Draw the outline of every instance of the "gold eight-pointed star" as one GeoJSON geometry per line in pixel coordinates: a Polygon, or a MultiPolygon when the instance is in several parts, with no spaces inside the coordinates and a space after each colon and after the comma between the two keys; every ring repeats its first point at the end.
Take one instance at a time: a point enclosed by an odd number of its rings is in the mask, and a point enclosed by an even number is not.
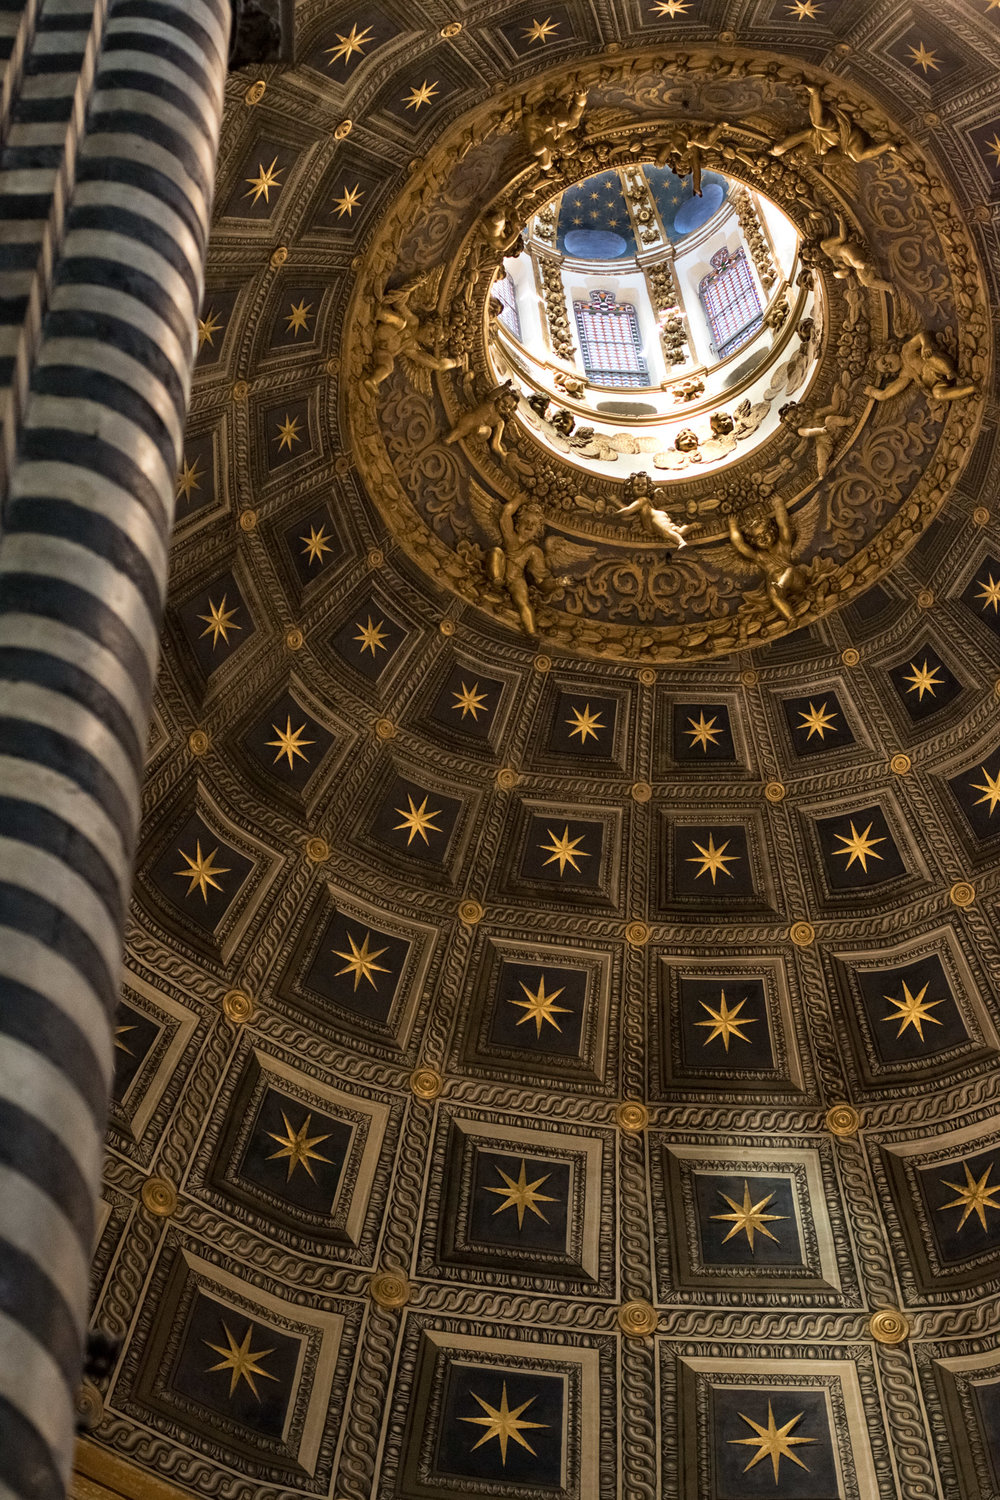
{"type": "Polygon", "coordinates": [[[698,851],[697,855],[688,857],[687,862],[700,864],[700,868],[694,873],[696,879],[707,873],[710,875],[714,887],[719,872],[733,879],[733,872],[727,869],[728,863],[737,862],[740,856],[728,856],[725,852],[732,840],[728,840],[716,847],[714,843],[714,836],[710,832],[707,848],[692,839],[692,846],[698,851]]]}
{"type": "Polygon", "coordinates": [[[207,1368],[209,1373],[225,1370],[230,1372],[229,1398],[234,1395],[241,1380],[245,1380],[259,1402],[260,1396],[254,1377],[276,1380],[275,1376],[264,1369],[259,1362],[274,1353],[274,1349],[251,1350],[253,1325],[248,1325],[243,1341],[238,1345],[227,1324],[223,1322],[222,1326],[227,1342],[227,1347],[216,1345],[207,1340],[203,1341],[208,1347],[222,1356],[221,1362],[207,1368]]]}
{"type": "Polygon", "coordinates": [[[743,1007],[748,1002],[746,997],[730,1009],[727,1002],[724,990],[721,990],[719,1007],[715,1010],[707,1002],[698,1002],[711,1019],[695,1022],[695,1026],[709,1029],[709,1034],[704,1041],[704,1047],[717,1038],[721,1038],[728,1054],[731,1036],[741,1041],[750,1042],[751,1038],[745,1035],[741,1028],[748,1025],[757,1023],[758,1018],[741,1015],[743,1007]]]}
{"type": "Polygon", "coordinates": [[[514,1409],[508,1406],[507,1385],[504,1381],[500,1406],[495,1408],[474,1392],[469,1392],[486,1415],[481,1417],[466,1417],[459,1420],[484,1427],[485,1433],[473,1447],[474,1451],[494,1438],[498,1440],[501,1456],[501,1464],[505,1467],[509,1441],[513,1441],[533,1455],[535,1451],[522,1435],[524,1430],[547,1428],[548,1424],[523,1419],[520,1414],[528,1409],[536,1398],[532,1397],[514,1409]]]}
{"type": "Polygon", "coordinates": [[[550,994],[546,993],[544,975],[540,975],[537,988],[534,992],[522,981],[518,981],[527,998],[524,1000],[512,999],[509,1003],[524,1010],[525,1014],[515,1023],[519,1026],[533,1020],[536,1025],[536,1036],[540,1036],[543,1023],[547,1023],[561,1033],[561,1028],[555,1017],[556,1013],[572,1014],[571,1008],[559,1006],[554,1003],[563,992],[565,987],[560,987],[550,994]]]}
{"type": "Polygon", "coordinates": [[[836,835],[837,839],[843,844],[845,848],[832,850],[835,855],[847,858],[846,871],[856,862],[860,862],[863,872],[868,873],[868,858],[880,860],[884,858],[873,846],[886,840],[884,836],[870,837],[872,825],[871,821],[862,833],[858,833],[854,821],[850,820],[850,836],[836,835]]]}
{"type": "Polygon", "coordinates": [[[732,1222],[732,1227],[724,1238],[723,1244],[739,1234],[745,1234],[751,1252],[753,1252],[755,1235],[760,1234],[777,1242],[777,1236],[766,1227],[768,1222],[784,1220],[788,1217],[764,1212],[775,1196],[773,1192],[767,1195],[758,1202],[753,1204],[747,1178],[745,1179],[742,1204],[720,1191],[719,1195],[729,1206],[732,1212],[710,1216],[713,1221],[732,1222]]]}
{"type": "Polygon", "coordinates": [[[989,1181],[993,1168],[991,1162],[977,1180],[973,1177],[967,1162],[962,1162],[966,1180],[964,1186],[942,1178],[941,1184],[955,1191],[958,1196],[950,1202],[940,1205],[939,1212],[954,1207],[962,1208],[963,1212],[956,1229],[960,1230],[974,1212],[983,1229],[988,1231],[987,1210],[992,1209],[1000,1212],[1000,1205],[992,1200],[1000,1191],[1000,1184],[990,1185],[989,1181]]]}
{"type": "Polygon", "coordinates": [[[828,712],[828,705],[825,700],[818,708],[811,700],[808,713],[800,713],[801,722],[799,728],[808,730],[807,742],[817,733],[822,741],[827,729],[832,729],[836,715],[832,712],[828,712]]]}
{"type": "Polygon", "coordinates": [[[262,196],[265,203],[269,204],[270,200],[269,195],[272,188],[278,191],[282,185],[279,180],[283,169],[276,169],[276,155],[269,166],[265,168],[262,163],[258,163],[258,176],[245,179],[249,185],[249,191],[243,195],[252,199],[251,207],[255,205],[262,196]]]}
{"type": "Polygon", "coordinates": [[[345,966],[336,972],[338,977],[350,973],[354,976],[354,991],[356,992],[362,979],[366,980],[372,987],[376,987],[376,981],[373,976],[376,972],[389,973],[389,969],[375,961],[387,951],[385,947],[378,949],[369,948],[369,942],[372,936],[371,931],[366,931],[359,948],[351,932],[346,933],[351,952],[333,950],[334,955],[345,960],[345,966]]]}
{"type": "Polygon", "coordinates": [[[814,1439],[791,1436],[792,1430],[805,1414],[801,1411],[779,1428],[776,1424],[772,1409],[772,1403],[768,1401],[768,1422],[766,1428],[740,1412],[740,1418],[754,1430],[756,1437],[728,1440],[733,1444],[756,1447],[758,1451],[745,1467],[744,1473],[766,1458],[771,1461],[775,1485],[779,1482],[780,1461],[784,1456],[802,1468],[808,1470],[808,1466],[791,1451],[793,1446],[816,1442],[814,1439]]]}
{"type": "Polygon", "coordinates": [[[188,868],[173,873],[190,881],[186,895],[191,895],[197,887],[200,891],[204,900],[207,904],[209,886],[221,892],[222,887],[215,877],[230,872],[229,867],[215,866],[214,861],[218,851],[218,846],[206,856],[201,855],[200,840],[196,840],[196,855],[192,857],[179,848],[177,852],[186,861],[188,868]]]}
{"type": "Polygon", "coordinates": [[[242,627],[234,623],[234,618],[238,605],[227,610],[227,596],[223,595],[221,602],[217,604],[209,598],[209,614],[197,616],[199,620],[206,622],[206,629],[201,633],[201,637],[212,634],[212,648],[216,647],[220,638],[228,645],[228,630],[242,630],[242,627]]]}
{"type": "Polygon", "coordinates": [[[932,697],[936,696],[935,687],[943,685],[943,680],[939,677],[937,668],[929,668],[926,657],[922,665],[918,668],[916,662],[910,662],[910,674],[902,679],[911,685],[907,689],[907,693],[918,692],[918,704],[927,692],[932,697]]]}
{"type": "Polygon", "coordinates": [[[308,1134],[311,1124],[311,1113],[307,1113],[299,1128],[294,1131],[283,1109],[282,1118],[285,1128],[284,1136],[268,1131],[268,1135],[280,1148],[269,1156],[268,1160],[287,1159],[286,1182],[290,1180],[296,1168],[302,1166],[312,1180],[316,1181],[312,1166],[313,1161],[330,1164],[330,1159],[313,1149],[330,1138],[329,1133],[312,1136],[308,1134]]]}
{"type": "Polygon", "coordinates": [[[394,831],[408,830],[407,847],[411,844],[414,837],[419,836],[425,845],[429,845],[428,832],[442,833],[442,829],[432,821],[439,815],[441,810],[427,810],[429,794],[424,796],[419,808],[415,804],[414,798],[407,793],[408,809],[397,808],[393,810],[402,817],[402,822],[394,827],[394,831]]]}
{"type": "Polygon", "coordinates": [[[606,727],[601,720],[600,712],[592,712],[589,702],[582,709],[570,708],[571,718],[564,721],[570,728],[570,740],[578,734],[581,744],[585,744],[590,736],[596,740],[600,737],[598,733],[606,727]]]}
{"type": "Polygon", "coordinates": [[[715,728],[718,715],[706,720],[704,710],[700,710],[697,722],[693,717],[688,717],[688,723],[691,727],[683,732],[692,739],[691,750],[697,746],[706,752],[710,744],[714,745],[719,742],[722,730],[715,728]]]}
{"type": "Polygon", "coordinates": [[[494,1216],[512,1208],[516,1212],[519,1231],[523,1226],[525,1213],[530,1212],[547,1223],[546,1215],[537,1205],[542,1202],[556,1202],[555,1198],[538,1191],[551,1174],[546,1174],[528,1184],[526,1173],[526,1162],[523,1157],[520,1162],[518,1177],[514,1180],[497,1165],[495,1169],[506,1185],[501,1187],[489,1187],[484,1190],[505,1199],[494,1211],[494,1216]]]}
{"type": "Polygon", "coordinates": [[[901,997],[882,996],[897,1010],[881,1018],[885,1022],[899,1021],[897,1039],[902,1036],[909,1026],[913,1028],[922,1042],[924,1039],[923,1026],[925,1022],[942,1026],[941,1021],[930,1014],[931,1009],[943,1004],[943,1000],[925,1000],[929,981],[914,996],[905,980],[902,987],[904,992],[901,997]]]}
{"type": "Polygon", "coordinates": [[[545,866],[558,862],[560,878],[564,875],[567,865],[575,871],[580,872],[580,866],[575,862],[579,858],[589,858],[590,854],[578,847],[582,842],[584,835],[580,835],[574,839],[570,838],[567,823],[562,836],[557,836],[554,830],[547,829],[551,843],[538,846],[543,851],[551,851],[549,858],[543,862],[545,866]]]}
{"type": "Polygon", "coordinates": [[[283,756],[287,757],[289,769],[294,770],[295,757],[298,756],[308,763],[308,759],[302,746],[313,745],[313,741],[302,739],[307,727],[306,723],[293,730],[291,725],[290,716],[286,715],[286,727],[283,732],[278,725],[272,724],[272,728],[278,737],[277,739],[266,743],[268,748],[276,748],[277,752],[274,758],[275,765],[283,756]]]}

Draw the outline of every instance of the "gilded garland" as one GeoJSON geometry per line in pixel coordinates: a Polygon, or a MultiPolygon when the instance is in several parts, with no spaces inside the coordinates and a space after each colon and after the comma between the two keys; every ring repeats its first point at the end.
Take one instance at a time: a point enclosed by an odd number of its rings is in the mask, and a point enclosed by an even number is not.
{"type": "MultiPolygon", "coordinates": [[[[975,437],[985,385],[985,293],[974,253],[943,183],[897,126],[840,81],[769,56],[729,50],[668,55],[646,52],[594,62],[467,116],[433,147],[382,224],[358,281],[346,382],[354,455],[390,530],[419,565],[465,600],[546,646],[650,663],[729,652],[803,626],[873,583],[937,514],[975,437]],[[494,277],[525,223],[561,190],[589,174],[642,161],[667,161],[678,175],[716,169],[774,200],[800,230],[802,278],[816,286],[823,327],[796,331],[818,359],[815,377],[782,411],[779,431],[742,459],[739,442],[754,428],[754,408],[712,423],[713,443],[733,457],[724,471],[701,474],[680,449],[668,485],[642,474],[615,481],[581,468],[579,447],[550,430],[538,441],[543,421],[491,368],[487,349],[494,277]]],[[[792,361],[805,355],[791,326],[783,332],[792,361]]],[[[696,382],[677,399],[699,400],[696,382]]]]}

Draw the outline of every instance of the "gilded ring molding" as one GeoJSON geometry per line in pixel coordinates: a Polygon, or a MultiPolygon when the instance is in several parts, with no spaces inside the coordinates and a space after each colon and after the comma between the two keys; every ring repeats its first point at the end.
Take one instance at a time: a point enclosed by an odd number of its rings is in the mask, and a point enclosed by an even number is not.
{"type": "Polygon", "coordinates": [[[986,297],[976,254],[949,191],[915,142],[854,86],[780,57],[728,48],[672,54],[648,48],[546,73],[526,91],[508,90],[458,121],[433,145],[383,219],[363,264],[350,314],[345,389],[353,453],[370,493],[399,544],[434,580],[509,628],[531,630],[545,648],[644,662],[691,660],[761,643],[809,623],[870,586],[916,539],[950,494],[979,426],[986,383],[986,297]],[[850,435],[822,478],[810,455],[794,462],[794,434],[783,430],[718,474],[671,479],[662,489],[672,513],[695,517],[697,529],[683,553],[665,561],[662,546],[613,526],[615,479],[591,476],[539,444],[522,410],[507,422],[502,454],[485,442],[463,419],[496,395],[488,353],[489,289],[503,249],[496,226],[518,227],[569,183],[627,159],[646,159],[659,132],[690,115],[724,127],[704,163],[771,197],[797,225],[823,293],[825,336],[807,405],[837,402],[850,435]],[[500,556],[499,512],[520,494],[541,541],[572,562],[544,597],[529,585],[530,609],[516,606],[500,556]],[[790,519],[794,591],[736,549],[729,517],[766,552],[780,506],[790,519]],[[861,271],[816,250],[838,215],[869,258],[861,271]],[[809,90],[822,101],[821,121],[840,122],[839,145],[786,147],[796,136],[809,136],[809,90]],[[551,122],[576,94],[587,105],[561,137],[551,122]]]}

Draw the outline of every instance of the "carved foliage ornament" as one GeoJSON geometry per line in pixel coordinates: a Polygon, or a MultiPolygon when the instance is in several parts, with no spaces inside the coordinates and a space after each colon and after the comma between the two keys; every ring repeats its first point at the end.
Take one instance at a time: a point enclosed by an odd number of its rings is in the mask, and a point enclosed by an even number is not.
{"type": "Polygon", "coordinates": [[[985,382],[985,295],[976,256],[944,183],[895,123],[841,82],[774,58],[730,50],[665,56],[647,50],[547,76],[529,95],[509,94],[462,119],[433,147],[388,213],[359,276],[345,348],[353,450],[370,493],[399,543],[426,572],[513,631],[533,632],[549,648],[649,662],[698,658],[773,639],[818,617],[869,586],[909,547],[941,507],[975,438],[985,382]],[[700,162],[767,196],[787,212],[803,236],[801,280],[821,281],[823,325],[797,333],[822,351],[802,414],[743,460],[737,447],[723,478],[686,467],[657,488],[655,505],[688,526],[684,549],[672,554],[660,536],[621,519],[623,483],[587,471],[570,443],[562,458],[534,438],[540,418],[523,403],[478,420],[499,389],[487,345],[492,286],[502,252],[490,225],[523,225],[571,183],[608,167],[655,159],[673,117],[706,120],[700,162]],[[500,558],[501,517],[522,512],[532,533],[516,579],[500,558]],[[769,545],[780,531],[788,557],[774,577],[746,547],[769,545]]]}

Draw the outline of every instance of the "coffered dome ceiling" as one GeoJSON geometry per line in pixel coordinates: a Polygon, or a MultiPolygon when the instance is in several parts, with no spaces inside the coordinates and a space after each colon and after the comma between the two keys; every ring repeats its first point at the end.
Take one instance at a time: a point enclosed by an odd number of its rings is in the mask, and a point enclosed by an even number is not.
{"type": "Polygon", "coordinates": [[[103,1390],[88,1390],[81,1471],[124,1493],[539,1500],[632,1497],[973,1500],[1000,1492],[998,1007],[1000,542],[994,336],[1000,10],[982,0],[925,12],[853,0],[441,6],[374,6],[299,5],[295,66],[231,79],[185,459],[123,1003],[93,1317],[124,1344],[103,1390]],[[610,386],[584,357],[574,303],[608,290],[636,307],[645,385],[610,386]],[[627,215],[628,292],[567,234],[566,197],[591,178],[613,181],[627,215]],[[697,288],[740,253],[756,305],[728,349],[697,288]],[[696,164],[709,204],[689,235],[673,233],[663,193],[693,203],[696,164]],[[506,272],[526,310],[519,337],[492,301],[506,272]],[[795,226],[785,259],[768,202],[795,226]]]}

